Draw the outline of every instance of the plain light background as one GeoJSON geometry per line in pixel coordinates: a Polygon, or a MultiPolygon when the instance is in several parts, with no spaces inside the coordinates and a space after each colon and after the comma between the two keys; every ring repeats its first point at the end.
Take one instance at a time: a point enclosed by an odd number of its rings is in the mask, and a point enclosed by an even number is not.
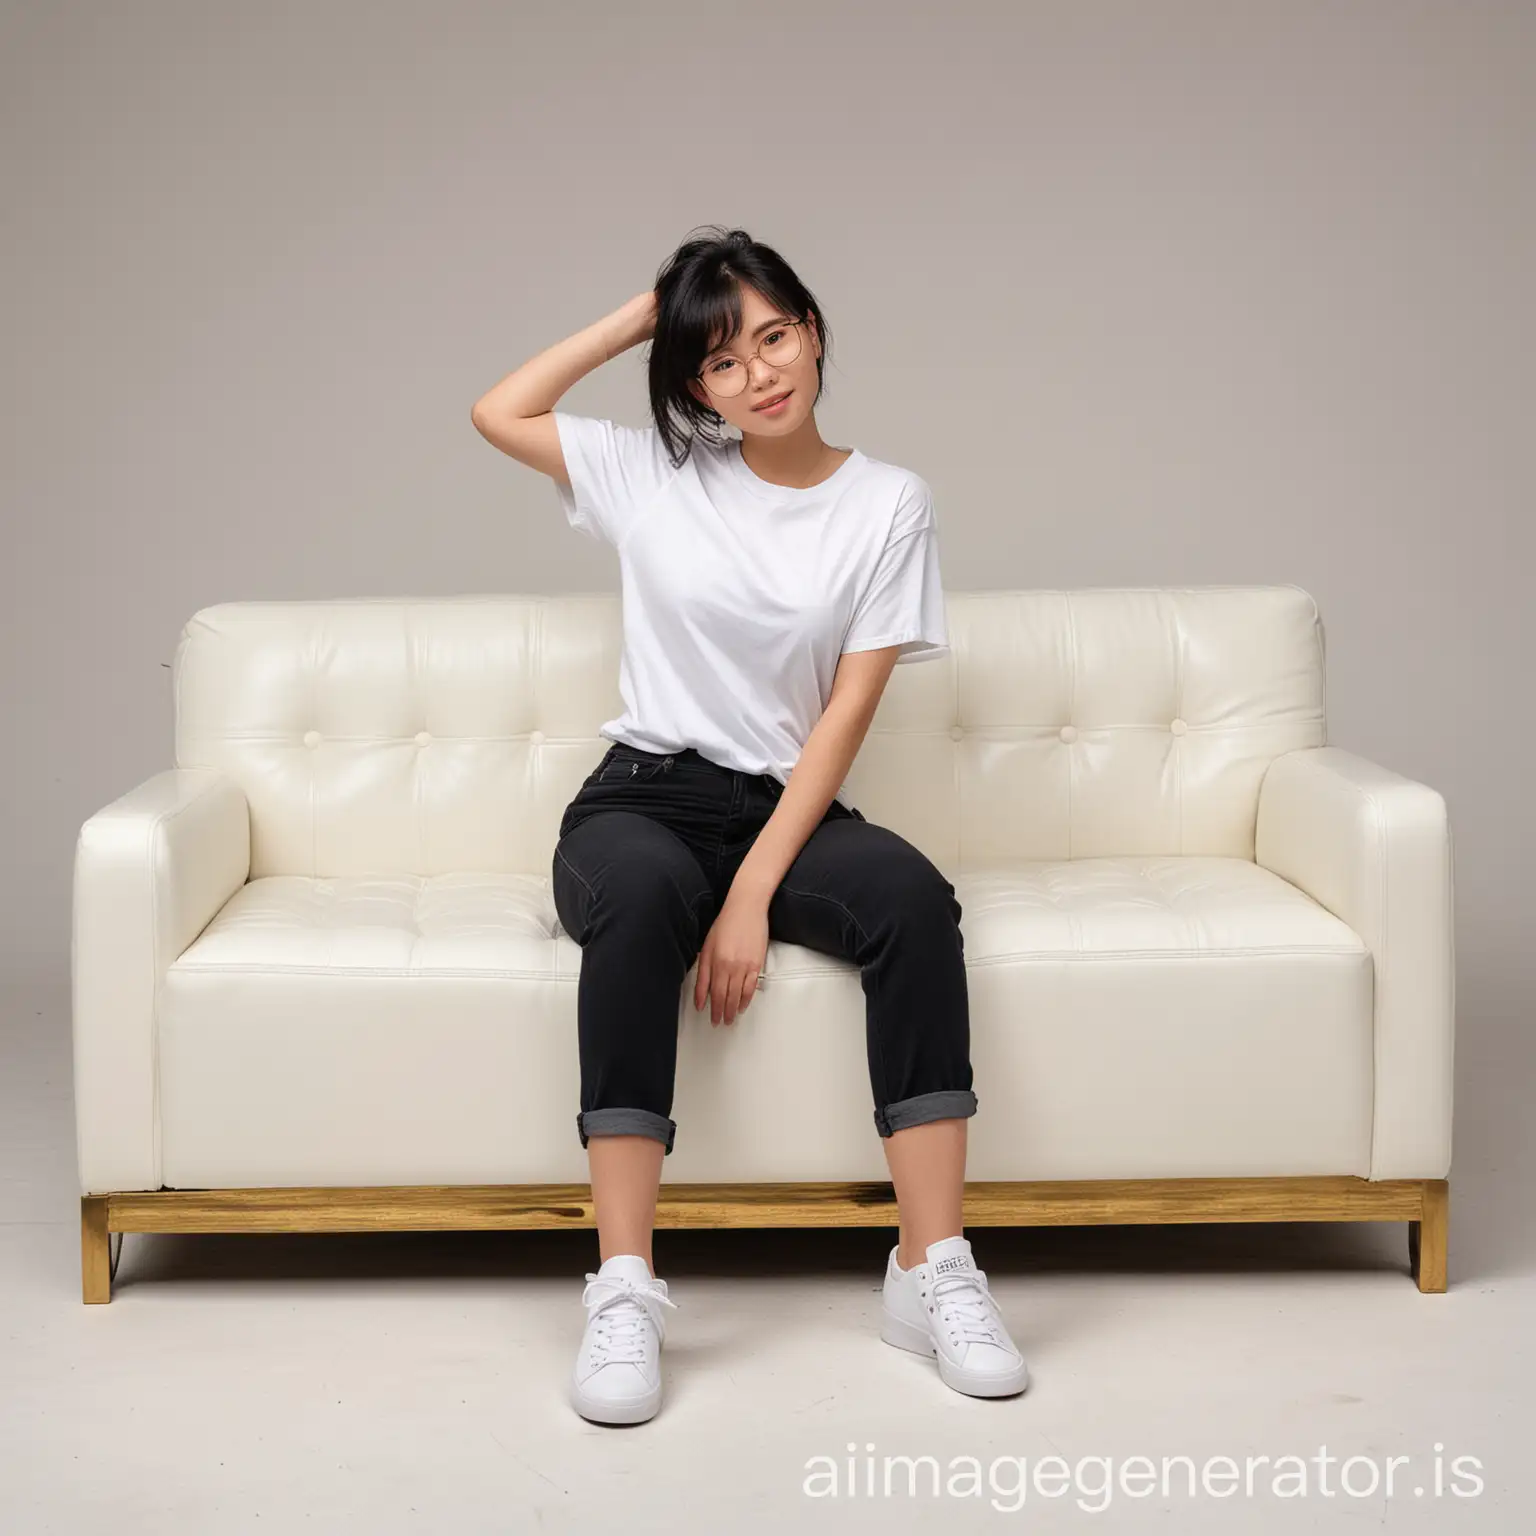
{"type": "MultiPolygon", "coordinates": [[[[470,404],[510,369],[649,286],[665,256],[699,224],[741,224],[797,265],[832,322],[832,365],[818,419],[826,440],[911,466],[935,487],[947,589],[1293,581],[1315,594],[1327,626],[1329,739],[1442,790],[1450,803],[1457,859],[1458,1035],[1452,1276],[1492,1275],[1517,1257],[1510,1180],[1532,1168],[1525,1116],[1533,1050],[1530,576],[1536,345],[1536,7],[1511,3],[832,4],[6,4],[0,5],[0,162],[3,166],[3,688],[7,721],[3,962],[14,1000],[8,1031],[57,1011],[68,983],[71,862],[81,822],[171,760],[170,660],[181,623],[200,606],[232,599],[616,588],[613,554],[566,527],[551,482],[498,453],[469,424],[470,404]]],[[[579,382],[564,405],[638,424],[647,419],[641,348],[579,382]]]]}
{"type": "MultiPolygon", "coordinates": [[[[1481,0],[945,0],[941,3],[436,3],[0,0],[0,703],[11,728],[0,807],[0,1291],[0,1416],[14,1432],[0,1487],[11,1529],[73,1508],[121,1531],[224,1530],[372,1504],[368,1530],[494,1528],[431,1506],[502,1512],[497,1530],[605,1507],[618,1530],[771,1529],[931,1529],[948,1509],[839,1510],[823,1523],[783,1479],[789,1451],[877,1439],[884,1450],[1072,1447],[1148,1449],[1157,1422],[1195,1448],[1309,1451],[1320,1442],[1423,1457],[1436,1438],[1487,1459],[1480,1529],[1515,1530],[1529,1498],[1528,1415],[1536,1058],[1530,517],[1536,498],[1536,4],[1481,0]],[[1438,788],[1449,800],[1456,856],[1458,1032],[1449,1295],[1413,1290],[1400,1226],[990,1232],[977,1249],[1010,1288],[1037,1384],[1006,1420],[969,1399],[879,1395],[877,1347],[855,1330],[877,1233],[666,1234],[691,1300],[658,1433],[597,1441],[558,1401],[587,1243],[567,1234],[128,1238],[113,1306],[80,1305],[69,1027],[70,877],[80,824],[173,759],[169,662],[185,619],[222,600],[617,589],[614,555],[566,526],[551,482],[498,453],[470,426],[471,403],[520,362],[647,288],[670,250],[704,223],[739,224],[784,252],[824,304],[833,332],[822,435],[918,470],[934,488],[947,589],[1295,582],[1316,596],[1327,628],[1329,740],[1438,788]],[[778,1490],[754,1517],[739,1491],[778,1490]]],[[[644,423],[643,348],[578,383],[567,408],[644,423]]],[[[1141,1509],[1113,1521],[1034,1507],[1036,1528],[1147,1529],[1141,1509]]],[[[1391,1529],[1440,1530],[1452,1513],[1398,1500],[1391,1529]]],[[[1231,1530],[1232,1510],[1179,1504],[1178,1530],[1231,1530]]],[[[1385,1524],[1390,1510],[1334,1501],[1309,1517],[1385,1524]]],[[[1295,1530],[1296,1509],[1236,1516],[1295,1530]]]]}

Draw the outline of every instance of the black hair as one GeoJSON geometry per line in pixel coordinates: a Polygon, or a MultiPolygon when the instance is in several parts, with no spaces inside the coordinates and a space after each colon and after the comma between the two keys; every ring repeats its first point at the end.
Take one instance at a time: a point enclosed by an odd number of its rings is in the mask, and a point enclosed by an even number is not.
{"type": "Polygon", "coordinates": [[[724,417],[698,399],[689,388],[707,357],[736,333],[742,322],[741,286],[751,287],[791,318],[813,317],[821,349],[817,358],[818,384],[815,401],[821,397],[831,333],[814,296],[776,249],[752,238],[746,231],[716,225],[688,238],[664,263],[656,279],[657,321],[648,361],[648,388],[653,419],[675,467],[686,461],[696,437],[718,446],[724,440],[718,428],[724,417]]]}

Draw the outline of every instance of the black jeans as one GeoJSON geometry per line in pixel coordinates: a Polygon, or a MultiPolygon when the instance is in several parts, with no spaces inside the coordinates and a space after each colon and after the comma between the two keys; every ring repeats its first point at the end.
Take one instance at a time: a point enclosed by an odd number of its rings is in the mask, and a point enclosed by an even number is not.
{"type": "MultiPolygon", "coordinates": [[[[583,1148],[593,1134],[648,1134],[672,1150],[677,1126],[671,1118],[681,989],[743,860],[784,791],[778,780],[719,765],[691,748],[668,756],[615,743],[564,811],[552,863],[553,896],[562,928],[583,950],[578,989],[578,1031],[581,1086],[577,1126],[583,1148]]],[[[866,1000],[866,1040],[876,1128],[882,1136],[930,1120],[975,1114],[960,906],[953,887],[919,848],[835,799],[792,863],[769,903],[769,937],[842,957],[859,966],[866,1000]]]]}

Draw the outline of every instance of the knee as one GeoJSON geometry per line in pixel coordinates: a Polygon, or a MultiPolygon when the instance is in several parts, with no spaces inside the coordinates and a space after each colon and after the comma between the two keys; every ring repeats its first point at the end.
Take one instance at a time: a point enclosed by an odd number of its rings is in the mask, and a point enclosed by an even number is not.
{"type": "Polygon", "coordinates": [[[900,921],[926,926],[946,922],[958,925],[962,912],[954,886],[928,858],[915,849],[908,855],[892,861],[888,870],[882,872],[882,888],[887,892],[900,921]]]}

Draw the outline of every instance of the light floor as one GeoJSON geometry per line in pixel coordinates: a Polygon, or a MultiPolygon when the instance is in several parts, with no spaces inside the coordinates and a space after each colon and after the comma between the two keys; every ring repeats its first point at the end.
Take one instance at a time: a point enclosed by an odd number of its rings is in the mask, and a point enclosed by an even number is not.
{"type": "Polygon", "coordinates": [[[1422,1296],[1408,1277],[1403,1224],[967,1231],[1035,1377],[1025,1395],[989,1403],[950,1392],[930,1363],[878,1340],[879,1285],[894,1230],[656,1234],[656,1264],[677,1302],[664,1355],[666,1402],[649,1424],[616,1428],[585,1423],[564,1396],[581,1327],[584,1272],[597,1267],[596,1233],[125,1236],[110,1305],[82,1304],[67,989],[10,988],[0,1024],[0,1534],[36,1533],[415,1532],[761,1532],[998,1530],[1139,1532],[1528,1530],[1536,1507],[1536,1454],[1527,1442],[1534,1323],[1529,1068],[1461,1033],[1448,1293],[1422,1296]],[[1161,1458],[1184,1456],[1210,1486],[1157,1488],[1161,1458]],[[884,1457],[930,1458],[911,1493],[904,1462],[884,1493],[884,1457]],[[1477,1458],[1478,1494],[1457,1498],[1456,1457],[1477,1458]],[[1307,1482],[1275,1489],[1274,1461],[1304,1461],[1307,1482]],[[1245,1457],[1264,1457],[1252,1494],[1243,1485],[1245,1457]],[[1385,1497],[1385,1465],[1395,1456],[1397,1493],[1385,1497]],[[1437,1443],[1445,1491],[1434,1492],[1437,1443]]]}

